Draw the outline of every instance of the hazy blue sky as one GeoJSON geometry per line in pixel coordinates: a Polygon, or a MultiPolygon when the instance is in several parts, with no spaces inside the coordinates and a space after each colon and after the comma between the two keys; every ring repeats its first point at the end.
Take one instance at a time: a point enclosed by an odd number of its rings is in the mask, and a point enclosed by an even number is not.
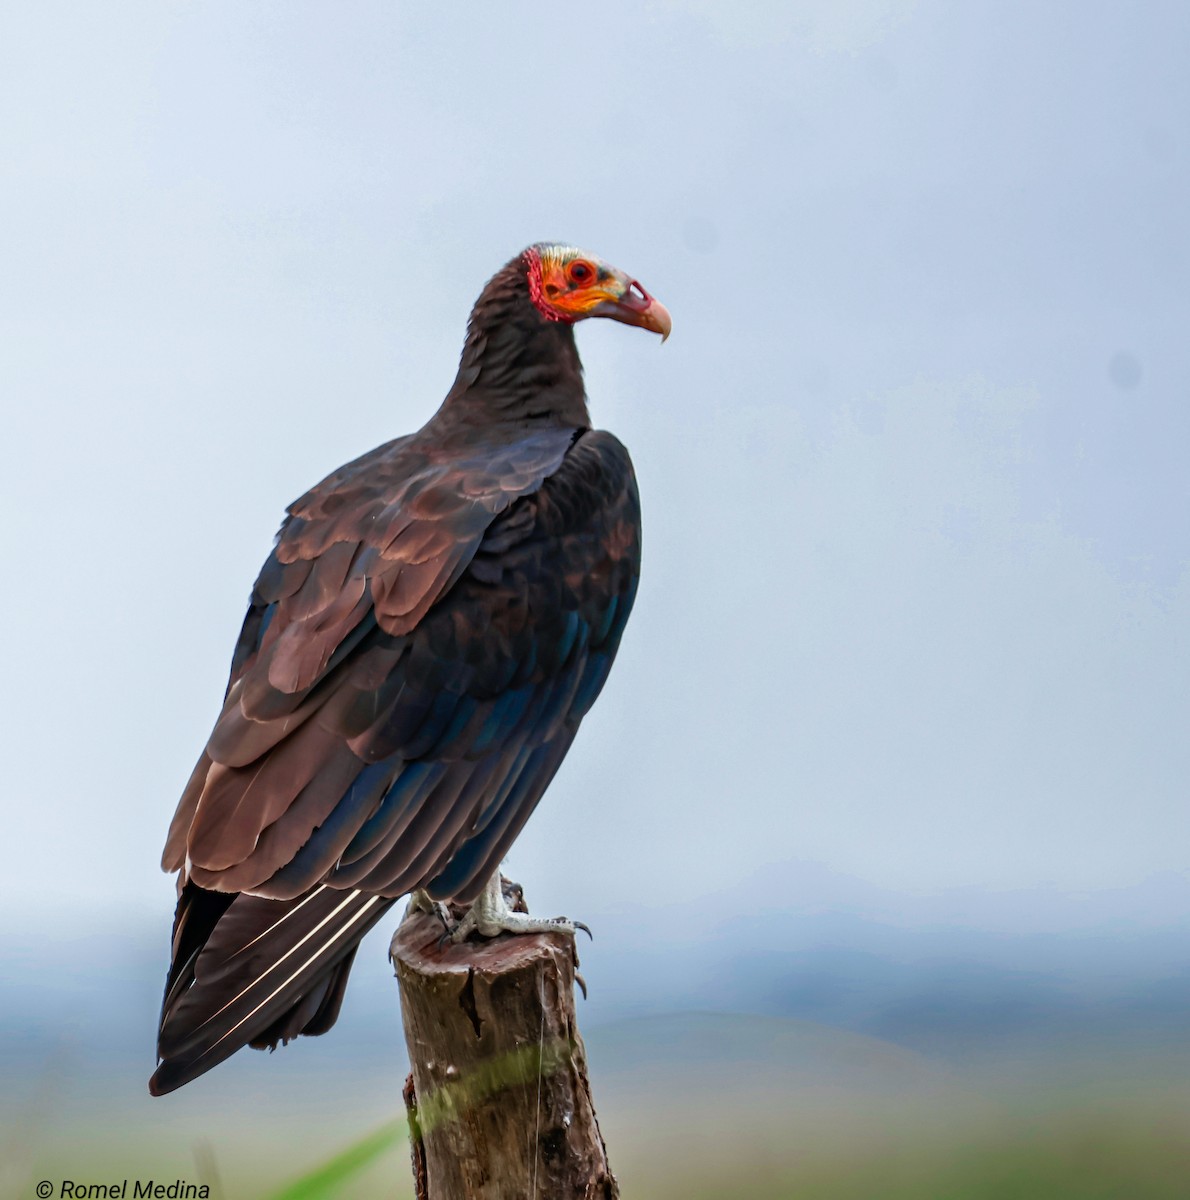
{"type": "Polygon", "coordinates": [[[715,919],[779,901],[773,880],[801,863],[866,886],[928,897],[949,888],[1084,894],[1184,878],[1190,834],[1190,471],[1190,140],[1190,7],[1182,3],[892,2],[508,4],[113,3],[100,6],[40,4],[13,8],[0,41],[0,448],[5,525],[4,831],[0,879],[7,915],[76,909],[159,912],[163,951],[173,892],[155,866],[172,808],[214,717],[249,587],[287,503],[337,464],[428,418],[453,378],[468,308],[489,274],[531,240],[575,240],[640,278],[674,313],[669,344],[603,321],[579,330],[595,420],[629,444],[642,482],[647,559],[639,603],[611,683],[509,865],[539,907],[587,917],[611,904],[697,902],[715,919]]]}

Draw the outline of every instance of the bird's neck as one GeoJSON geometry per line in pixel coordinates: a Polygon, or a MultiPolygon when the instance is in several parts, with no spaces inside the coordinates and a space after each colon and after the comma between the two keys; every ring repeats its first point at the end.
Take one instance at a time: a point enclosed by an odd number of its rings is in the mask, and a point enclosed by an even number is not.
{"type": "Polygon", "coordinates": [[[587,428],[590,424],[580,361],[571,323],[546,320],[530,298],[523,262],[514,260],[492,279],[472,310],[458,374],[442,408],[442,414],[467,423],[508,424],[523,428],[556,427],[587,428]]]}

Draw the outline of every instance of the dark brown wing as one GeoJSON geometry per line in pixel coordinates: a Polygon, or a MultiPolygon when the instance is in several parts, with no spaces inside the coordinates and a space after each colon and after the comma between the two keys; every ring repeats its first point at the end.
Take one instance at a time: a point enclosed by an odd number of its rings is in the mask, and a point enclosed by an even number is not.
{"type": "MultiPolygon", "coordinates": [[[[501,508],[460,566],[431,572],[444,583],[413,625],[381,615],[379,602],[354,620],[338,618],[345,629],[315,677],[271,678],[276,623],[349,610],[328,586],[318,591],[321,608],[283,603],[301,595],[324,560],[317,559],[295,592],[259,584],[223,713],[182,805],[191,805],[188,876],[198,896],[183,895],[178,914],[211,905],[203,888],[249,893],[207,916],[205,934],[182,939],[190,964],[174,970],[163,1017],[157,1090],[173,1088],[273,1029],[285,1037],[329,1027],[353,946],[393,898],[419,886],[440,897],[472,898],[498,864],[549,783],[607,676],[634,598],[639,569],[639,508],[631,466],[624,448],[608,434],[585,433],[541,485],[501,508]],[[255,928],[248,955],[243,931],[255,928]]],[[[187,845],[185,812],[179,811],[176,854],[187,845]]],[[[453,552],[428,535],[420,542],[447,556],[453,552]]]]}
{"type": "Polygon", "coordinates": [[[551,430],[504,444],[443,447],[424,435],[394,441],[340,469],[292,505],[275,547],[259,576],[236,650],[225,705],[179,804],[161,860],[166,871],[182,870],[205,888],[240,891],[253,886],[221,875],[251,854],[263,831],[300,801],[302,812],[316,811],[313,827],[328,810],[317,800],[352,780],[352,765],[315,726],[296,736],[336,691],[331,680],[371,632],[400,636],[410,631],[462,573],[495,516],[557,469],[573,438],[573,431],[551,430]]]}

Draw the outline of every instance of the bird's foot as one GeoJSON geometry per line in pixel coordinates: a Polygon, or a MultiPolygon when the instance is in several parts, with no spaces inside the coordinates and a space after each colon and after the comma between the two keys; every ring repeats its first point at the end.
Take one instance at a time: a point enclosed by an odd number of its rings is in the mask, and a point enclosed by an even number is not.
{"type": "Polygon", "coordinates": [[[473,931],[486,938],[493,938],[501,933],[528,934],[554,932],[574,935],[579,928],[591,937],[590,929],[583,923],[563,917],[549,918],[534,918],[525,911],[520,885],[506,880],[497,871],[479,897],[449,934],[449,940],[456,944],[463,942],[473,931]],[[509,898],[514,902],[510,907],[509,898]]]}
{"type": "Polygon", "coordinates": [[[432,899],[425,890],[417,889],[410,894],[406,915],[418,912],[436,916],[441,920],[445,931],[449,933],[452,929],[454,922],[449,909],[445,903],[432,899]]]}

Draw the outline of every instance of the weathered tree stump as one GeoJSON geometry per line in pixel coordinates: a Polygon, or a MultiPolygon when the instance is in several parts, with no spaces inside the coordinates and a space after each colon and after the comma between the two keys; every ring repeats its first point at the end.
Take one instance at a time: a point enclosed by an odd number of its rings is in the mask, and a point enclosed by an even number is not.
{"type": "MultiPolygon", "coordinates": [[[[418,1200],[617,1200],[619,1189],[609,1168],[590,1093],[584,1045],[578,1032],[574,1001],[576,955],[572,937],[563,934],[503,935],[491,940],[441,945],[442,921],[428,913],[410,912],[398,927],[390,950],[399,983],[404,1028],[412,1071],[404,1091],[410,1126],[411,1150],[418,1200]]],[[[510,905],[520,901],[519,889],[504,882],[510,905]]]]}

